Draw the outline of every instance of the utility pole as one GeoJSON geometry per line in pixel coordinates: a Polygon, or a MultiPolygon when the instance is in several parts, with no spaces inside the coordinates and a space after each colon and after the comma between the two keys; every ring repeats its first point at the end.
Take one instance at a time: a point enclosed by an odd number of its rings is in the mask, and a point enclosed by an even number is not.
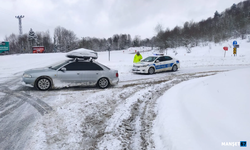
{"type": "Polygon", "coordinates": [[[22,35],[22,24],[21,19],[25,17],[21,15],[22,16],[15,16],[15,19],[16,17],[19,21],[19,34],[22,35]]]}

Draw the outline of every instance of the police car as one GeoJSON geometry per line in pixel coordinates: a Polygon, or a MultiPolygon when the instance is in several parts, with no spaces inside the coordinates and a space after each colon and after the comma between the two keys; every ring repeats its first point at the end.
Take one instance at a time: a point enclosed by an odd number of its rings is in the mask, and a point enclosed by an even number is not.
{"type": "Polygon", "coordinates": [[[144,59],[137,63],[134,63],[132,71],[134,73],[138,73],[153,74],[157,72],[161,72],[170,70],[175,71],[177,71],[180,66],[180,61],[174,58],[169,56],[159,55],[157,56],[150,56],[144,59]]]}

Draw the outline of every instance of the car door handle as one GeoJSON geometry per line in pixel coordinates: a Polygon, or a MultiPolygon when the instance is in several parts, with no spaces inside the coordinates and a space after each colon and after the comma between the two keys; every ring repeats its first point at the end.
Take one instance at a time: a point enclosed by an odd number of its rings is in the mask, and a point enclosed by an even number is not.
{"type": "Polygon", "coordinates": [[[80,75],[80,73],[77,73],[77,75],[80,75]]]}
{"type": "Polygon", "coordinates": [[[95,74],[98,75],[98,73],[95,74]]]}

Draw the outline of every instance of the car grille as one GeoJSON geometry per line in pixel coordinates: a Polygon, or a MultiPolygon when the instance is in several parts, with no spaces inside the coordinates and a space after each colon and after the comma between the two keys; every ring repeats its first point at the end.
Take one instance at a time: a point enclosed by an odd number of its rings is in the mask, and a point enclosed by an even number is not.
{"type": "Polygon", "coordinates": [[[133,65],[134,68],[139,68],[141,67],[137,66],[133,65]]]}

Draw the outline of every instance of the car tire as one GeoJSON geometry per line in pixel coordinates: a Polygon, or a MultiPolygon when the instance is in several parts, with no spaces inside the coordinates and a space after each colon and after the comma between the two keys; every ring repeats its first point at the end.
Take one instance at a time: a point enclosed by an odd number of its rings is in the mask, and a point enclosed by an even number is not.
{"type": "Polygon", "coordinates": [[[173,65],[172,70],[174,72],[178,70],[178,69],[177,65],[173,65]]]}
{"type": "Polygon", "coordinates": [[[50,89],[52,84],[51,80],[45,77],[42,77],[38,79],[36,83],[36,87],[40,90],[43,91],[49,90],[50,89]]]}
{"type": "Polygon", "coordinates": [[[109,85],[109,80],[106,78],[100,78],[97,83],[97,84],[99,88],[104,89],[108,87],[109,85]]]}
{"type": "Polygon", "coordinates": [[[155,73],[155,69],[152,67],[151,66],[148,70],[148,74],[154,74],[155,73]]]}

